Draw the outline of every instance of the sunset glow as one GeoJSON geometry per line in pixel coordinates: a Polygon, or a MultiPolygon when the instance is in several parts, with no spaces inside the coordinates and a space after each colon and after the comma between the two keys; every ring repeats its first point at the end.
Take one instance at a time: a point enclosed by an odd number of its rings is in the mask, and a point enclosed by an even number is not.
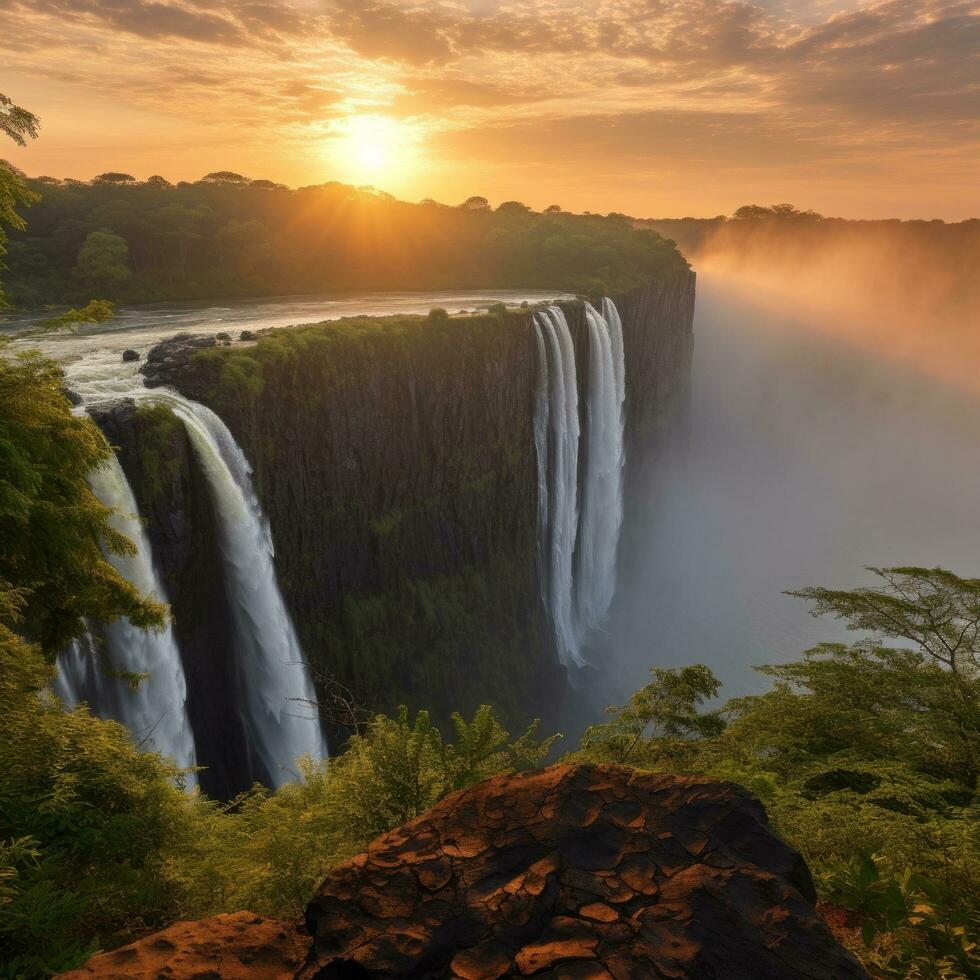
{"type": "Polygon", "coordinates": [[[418,136],[407,125],[383,116],[375,115],[355,115],[342,120],[336,128],[336,135],[326,143],[328,157],[343,179],[357,184],[364,183],[378,184],[383,187],[388,180],[400,180],[405,174],[406,169],[414,166],[417,151],[418,136]]]}
{"type": "Polygon", "coordinates": [[[331,180],[373,183],[411,201],[427,197],[454,204],[475,193],[496,201],[519,197],[531,205],[652,216],[729,214],[742,203],[786,201],[845,216],[963,219],[980,211],[976,166],[980,143],[976,80],[980,75],[980,22],[975,5],[957,0],[828,0],[798,0],[755,6],[721,0],[583,3],[515,2],[425,4],[412,0],[290,0],[281,4],[147,2],[33,3],[15,0],[0,13],[5,92],[40,115],[46,138],[23,149],[7,148],[13,162],[30,174],[87,179],[105,169],[191,181],[221,168],[297,186],[331,180]]]}

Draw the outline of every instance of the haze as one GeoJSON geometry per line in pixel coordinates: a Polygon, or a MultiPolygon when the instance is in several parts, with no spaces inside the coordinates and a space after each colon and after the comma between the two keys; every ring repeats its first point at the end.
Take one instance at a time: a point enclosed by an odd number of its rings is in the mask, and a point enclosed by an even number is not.
{"type": "Polygon", "coordinates": [[[806,647],[828,639],[854,640],[831,621],[810,619],[806,604],[781,592],[816,585],[846,589],[869,581],[864,565],[939,565],[974,576],[980,551],[975,502],[980,498],[980,389],[976,369],[979,347],[980,295],[974,273],[979,236],[966,224],[961,242],[927,246],[911,226],[755,227],[728,222],[694,257],[698,283],[690,438],[660,467],[644,493],[645,531],[629,547],[619,606],[609,631],[608,656],[618,659],[613,696],[635,688],[650,664],[708,663],[724,679],[726,695],[758,690],[762,683],[752,666],[795,659],[806,647]]]}

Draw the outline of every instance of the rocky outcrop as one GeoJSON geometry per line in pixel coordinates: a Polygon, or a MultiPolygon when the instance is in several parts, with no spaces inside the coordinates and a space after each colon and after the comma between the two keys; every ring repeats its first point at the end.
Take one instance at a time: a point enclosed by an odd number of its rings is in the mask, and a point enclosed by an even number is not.
{"type": "Polygon", "coordinates": [[[709,779],[637,772],[623,767],[561,765],[538,773],[500,776],[450,796],[420,818],[377,839],[366,852],[333,870],[306,911],[313,944],[300,978],[458,978],[488,980],[504,977],[609,978],[620,980],[660,977],[742,980],[846,980],[866,975],[855,959],[840,947],[815,911],[813,884],[803,859],[770,831],[762,804],[736,785],[709,779]]]}
{"type": "Polygon", "coordinates": [[[654,977],[702,980],[858,980],[867,974],[838,942],[815,910],[813,884],[802,858],[769,829],[763,806],[739,786],[716,780],[639,772],[622,767],[560,765],[535,773],[499,776],[450,796],[419,818],[377,839],[366,852],[332,870],[309,904],[305,929],[239,912],[173,926],[113,952],[97,956],[66,978],[197,978],[344,980],[548,978],[552,980],[647,980],[654,977]]]}
{"type": "Polygon", "coordinates": [[[93,957],[80,968],[62,976],[62,980],[159,980],[166,978],[173,980],[288,980],[294,976],[308,949],[310,939],[295,926],[240,911],[197,921],[183,921],[119,949],[93,957]]]}

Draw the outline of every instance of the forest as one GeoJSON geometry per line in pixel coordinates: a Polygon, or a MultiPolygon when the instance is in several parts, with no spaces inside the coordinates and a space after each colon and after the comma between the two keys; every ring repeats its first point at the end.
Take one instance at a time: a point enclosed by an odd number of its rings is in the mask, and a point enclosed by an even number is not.
{"type": "Polygon", "coordinates": [[[980,967],[974,936],[978,920],[977,777],[980,754],[980,582],[939,569],[876,568],[877,584],[848,592],[813,587],[794,593],[820,614],[838,618],[861,635],[855,644],[823,644],[790,663],[760,669],[774,682],[770,691],[718,705],[719,682],[706,666],[653,670],[651,682],[586,733],[577,749],[532,726],[516,739],[502,727],[489,705],[439,731],[425,711],[388,715],[352,710],[347,750],[322,764],[306,763],[303,780],[273,791],[257,786],[227,804],[182,791],[183,775],[171,760],[139,750],[123,726],[93,717],[84,705],[67,712],[49,688],[56,654],[92,614],[108,620],[123,614],[152,627],[165,612],[118,577],[98,544],[124,552],[133,545],[107,527],[108,512],[94,497],[85,475],[112,451],[91,420],[73,415],[55,364],[30,356],[0,360],[0,515],[7,545],[0,559],[0,958],[4,977],[46,977],[173,919],[238,909],[295,919],[322,874],[382,832],[418,815],[451,791],[505,770],[535,767],[563,749],[573,761],[615,762],[645,769],[712,775],[744,784],[764,802],[778,832],[805,855],[836,933],[876,977],[969,977],[980,967]]]}
{"type": "Polygon", "coordinates": [[[126,174],[106,173],[89,182],[43,177],[23,180],[31,204],[28,227],[11,229],[4,279],[9,302],[15,307],[31,309],[60,304],[78,304],[96,296],[124,303],[372,289],[413,290],[509,287],[544,288],[595,294],[633,287],[654,271],[684,264],[674,244],[651,229],[638,229],[624,216],[573,215],[554,208],[540,214],[514,200],[493,208],[479,196],[452,207],[431,201],[411,205],[372,188],[357,188],[334,182],[296,189],[220,171],[198,181],[173,184],[159,176],[140,183],[126,174]]]}

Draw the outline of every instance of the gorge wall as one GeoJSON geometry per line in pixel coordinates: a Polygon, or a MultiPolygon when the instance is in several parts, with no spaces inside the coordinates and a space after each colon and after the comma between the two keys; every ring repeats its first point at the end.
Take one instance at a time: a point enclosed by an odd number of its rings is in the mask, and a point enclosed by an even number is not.
{"type": "MultiPolygon", "coordinates": [[[[399,704],[433,709],[438,719],[491,701],[514,726],[537,714],[557,719],[567,687],[539,590],[537,568],[537,483],[533,423],[536,354],[531,309],[451,317],[355,319],[267,332],[257,342],[200,348],[184,337],[153,350],[144,369],[148,386],[167,384],[216,411],[224,420],[253,466],[255,487],[271,526],[279,582],[322,696],[339,683],[367,708],[390,711],[399,704]]],[[[216,555],[214,517],[186,436],[164,408],[122,404],[97,418],[116,447],[139,503],[171,601],[188,680],[190,714],[204,713],[208,731],[235,732],[238,726],[214,707],[231,668],[228,600],[216,555]]],[[[627,534],[631,486],[684,416],[693,339],[694,274],[683,269],[613,298],[621,312],[626,356],[627,534]]],[[[562,303],[573,336],[581,391],[588,367],[588,337],[582,301],[562,303]]],[[[220,753],[226,772],[241,772],[235,738],[221,737],[214,748],[198,747],[201,764],[220,753]]]]}

